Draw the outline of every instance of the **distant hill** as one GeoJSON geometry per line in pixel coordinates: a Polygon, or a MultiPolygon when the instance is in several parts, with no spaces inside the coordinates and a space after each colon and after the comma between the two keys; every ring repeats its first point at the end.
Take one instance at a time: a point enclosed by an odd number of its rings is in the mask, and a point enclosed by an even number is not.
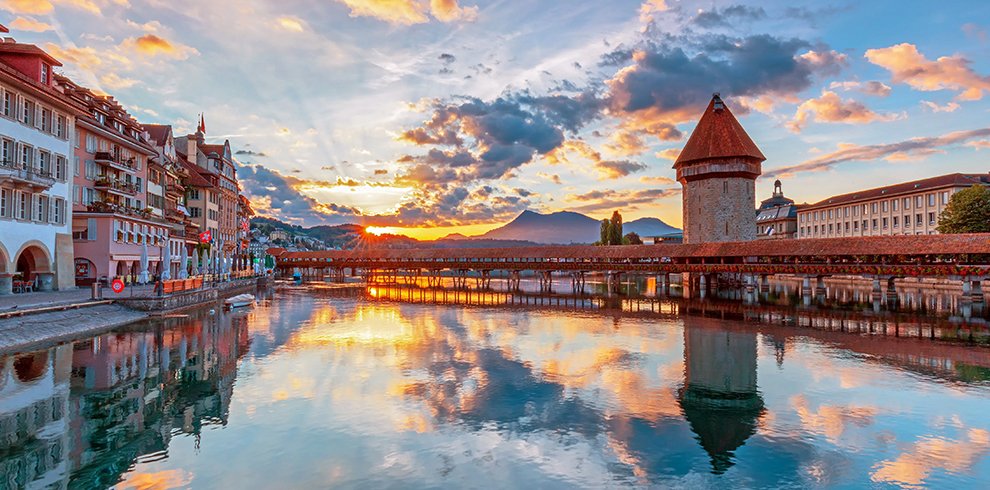
{"type": "Polygon", "coordinates": [[[651,237],[680,233],[682,230],[669,225],[657,218],[641,218],[623,224],[623,233],[633,232],[642,237],[650,236],[651,237]]]}
{"type": "MultiPolygon", "coordinates": [[[[525,211],[509,223],[486,233],[477,238],[505,240],[526,240],[544,244],[589,244],[598,241],[600,237],[600,221],[579,213],[569,212],[558,212],[547,214],[542,214],[531,211],[525,211]]],[[[678,228],[673,227],[656,218],[641,218],[623,224],[623,233],[634,232],[641,236],[656,236],[681,232],[678,228]]]]}

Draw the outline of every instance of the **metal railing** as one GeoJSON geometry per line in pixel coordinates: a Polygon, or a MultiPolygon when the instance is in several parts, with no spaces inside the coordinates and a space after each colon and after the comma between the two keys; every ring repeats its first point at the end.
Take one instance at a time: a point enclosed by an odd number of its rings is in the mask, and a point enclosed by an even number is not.
{"type": "Polygon", "coordinates": [[[55,179],[50,169],[46,170],[37,167],[27,166],[21,163],[5,160],[0,162],[0,178],[4,177],[28,183],[49,187],[55,183],[55,179]]]}

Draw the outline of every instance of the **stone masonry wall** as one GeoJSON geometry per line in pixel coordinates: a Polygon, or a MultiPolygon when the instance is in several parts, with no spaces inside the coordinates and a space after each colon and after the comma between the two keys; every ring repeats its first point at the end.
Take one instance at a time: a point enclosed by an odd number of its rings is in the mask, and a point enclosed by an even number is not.
{"type": "Polygon", "coordinates": [[[684,243],[698,243],[754,240],[756,236],[755,203],[755,180],[746,178],[734,177],[725,178],[715,177],[685,183],[682,194],[684,237],[684,243]]]}

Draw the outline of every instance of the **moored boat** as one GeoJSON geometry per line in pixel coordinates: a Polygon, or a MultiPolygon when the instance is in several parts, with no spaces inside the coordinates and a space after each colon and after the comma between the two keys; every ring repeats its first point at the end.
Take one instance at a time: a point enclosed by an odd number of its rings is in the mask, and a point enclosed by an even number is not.
{"type": "Polygon", "coordinates": [[[246,293],[235,296],[229,298],[224,301],[225,305],[229,308],[236,308],[250,306],[255,303],[255,298],[253,294],[246,293]]]}

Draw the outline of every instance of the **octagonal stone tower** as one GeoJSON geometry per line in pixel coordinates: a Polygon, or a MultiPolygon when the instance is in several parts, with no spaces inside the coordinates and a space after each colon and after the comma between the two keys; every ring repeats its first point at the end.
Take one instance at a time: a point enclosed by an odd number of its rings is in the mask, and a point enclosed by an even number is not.
{"type": "Polygon", "coordinates": [[[712,99],[674,165],[677,177],[682,186],[684,243],[695,243],[755,240],[756,231],[755,210],[755,180],[761,173],[761,164],[766,158],[716,93],[712,99]]]}

